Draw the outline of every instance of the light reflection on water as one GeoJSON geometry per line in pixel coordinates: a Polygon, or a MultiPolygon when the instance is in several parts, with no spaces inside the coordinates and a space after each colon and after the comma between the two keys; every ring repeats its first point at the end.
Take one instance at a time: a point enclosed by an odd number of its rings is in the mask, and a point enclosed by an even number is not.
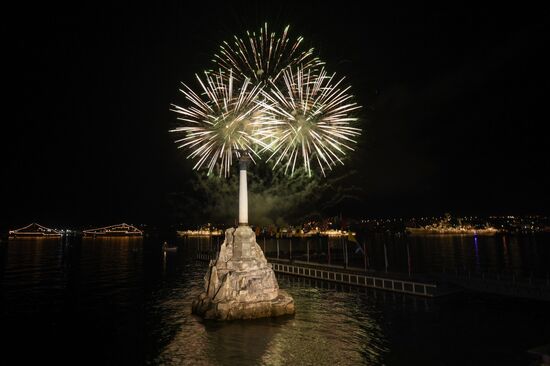
{"type": "MultiPolygon", "coordinates": [[[[180,250],[164,254],[161,249],[163,240],[119,239],[12,241],[0,247],[0,334],[6,340],[0,347],[3,355],[16,354],[23,364],[35,355],[42,360],[55,360],[57,364],[240,365],[347,365],[351,364],[388,365],[416,364],[439,365],[488,364],[496,360],[503,365],[525,364],[525,350],[549,339],[547,303],[463,294],[456,297],[435,300],[405,296],[388,292],[361,289],[296,277],[279,277],[279,284],[295,298],[297,313],[294,317],[228,322],[204,321],[191,314],[191,300],[201,292],[206,264],[191,260],[197,246],[190,242],[172,242],[180,250]],[[498,353],[489,352],[493,344],[498,344],[498,353]],[[27,352],[28,344],[33,344],[33,352],[27,352]]],[[[501,259],[490,259],[512,264],[520,258],[530,258],[534,243],[507,240],[495,242],[495,250],[483,239],[477,244],[482,265],[491,256],[503,255],[501,259]]],[[[421,266],[421,258],[430,262],[430,247],[435,244],[431,241],[421,245],[411,243],[412,267],[421,266]]],[[[473,257],[473,241],[452,240],[440,242],[448,259],[456,251],[471,251],[473,257]]],[[[387,245],[390,268],[396,259],[395,242],[387,245]]],[[[371,260],[384,264],[383,244],[374,252],[380,256],[371,260]]],[[[403,264],[406,271],[410,260],[405,255],[403,264]]],[[[538,250],[539,258],[546,249],[540,246],[538,250]]]]}
{"type": "MultiPolygon", "coordinates": [[[[307,248],[309,248],[309,259],[313,262],[343,265],[347,250],[348,266],[362,268],[367,264],[370,269],[383,270],[387,268],[390,272],[413,273],[426,273],[459,270],[506,273],[520,275],[528,275],[532,273],[537,277],[543,278],[549,273],[550,253],[550,235],[541,233],[536,235],[514,236],[500,235],[488,236],[454,235],[402,236],[383,234],[372,234],[360,239],[359,245],[349,242],[343,238],[297,238],[267,239],[265,245],[268,258],[277,258],[277,247],[279,247],[279,258],[290,259],[290,242],[292,242],[292,258],[305,261],[308,259],[307,248]],[[366,244],[366,259],[362,248],[366,244]]],[[[192,244],[205,251],[213,247],[213,243],[196,239],[192,244]]]]}
{"type": "Polygon", "coordinates": [[[228,322],[204,321],[190,313],[191,300],[200,293],[197,288],[187,292],[180,299],[163,302],[156,310],[167,314],[166,321],[178,324],[179,330],[154,361],[159,364],[240,365],[256,364],[279,365],[304,364],[309,365],[367,364],[378,365],[382,363],[382,355],[388,351],[387,343],[381,328],[378,324],[381,314],[373,307],[365,309],[359,294],[342,292],[307,286],[301,286],[290,279],[282,279],[281,283],[295,299],[298,311],[295,316],[278,318],[228,322]]]}

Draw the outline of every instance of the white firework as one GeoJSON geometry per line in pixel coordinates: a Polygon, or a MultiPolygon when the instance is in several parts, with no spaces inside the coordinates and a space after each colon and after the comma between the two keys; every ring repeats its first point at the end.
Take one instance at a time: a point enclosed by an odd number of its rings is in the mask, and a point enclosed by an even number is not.
{"type": "Polygon", "coordinates": [[[348,93],[350,87],[342,86],[344,78],[335,81],[335,75],[328,76],[324,68],[318,71],[300,67],[284,69],[282,73],[282,83],[270,82],[269,90],[262,90],[262,101],[259,102],[265,110],[267,125],[263,129],[264,136],[271,136],[262,140],[264,144],[262,151],[270,150],[271,154],[267,160],[275,161],[273,168],[280,164],[285,164],[285,173],[290,169],[292,175],[298,160],[302,160],[305,169],[311,177],[311,160],[315,158],[324,176],[326,169],[330,169],[338,163],[342,164],[347,151],[354,151],[352,145],[356,143],[356,139],[361,133],[361,129],[352,126],[358,119],[351,114],[362,107],[353,102],[353,96],[348,93]]]}
{"type": "Polygon", "coordinates": [[[261,89],[260,85],[252,85],[248,78],[236,84],[231,70],[228,74],[221,71],[215,74],[205,73],[204,80],[196,76],[202,90],[200,96],[184,83],[180,90],[184,95],[188,105],[184,107],[172,104],[171,110],[179,114],[178,120],[184,124],[169,131],[176,133],[183,133],[185,136],[175,141],[179,148],[185,148],[190,150],[188,158],[197,159],[193,169],[197,170],[204,166],[208,169],[208,175],[218,166],[219,174],[229,175],[234,153],[239,156],[239,150],[245,150],[257,156],[258,147],[265,147],[263,140],[267,138],[263,126],[263,106],[257,102],[261,89]]]}
{"type": "Polygon", "coordinates": [[[249,78],[255,82],[266,82],[270,80],[276,81],[282,74],[283,70],[289,67],[300,66],[307,68],[316,68],[323,64],[313,53],[314,48],[306,49],[302,46],[303,38],[299,37],[292,42],[288,35],[289,25],[285,29],[280,37],[274,32],[269,33],[266,22],[258,33],[247,31],[247,38],[243,39],[235,36],[233,44],[225,42],[221,45],[219,53],[214,55],[214,61],[218,66],[226,71],[232,70],[237,79],[249,78]]]}

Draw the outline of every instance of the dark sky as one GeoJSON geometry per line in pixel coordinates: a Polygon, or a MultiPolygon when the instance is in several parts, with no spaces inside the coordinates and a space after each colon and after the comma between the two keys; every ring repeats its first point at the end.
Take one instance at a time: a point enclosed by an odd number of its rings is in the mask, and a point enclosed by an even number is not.
{"type": "Polygon", "coordinates": [[[208,1],[179,2],[168,5],[141,5],[62,7],[24,5],[4,11],[3,23],[5,68],[2,133],[1,226],[38,222],[77,225],[117,222],[160,222],[168,219],[166,203],[169,193],[188,190],[189,166],[175,147],[168,130],[174,126],[175,116],[168,110],[170,103],[184,101],[178,92],[179,81],[192,82],[193,74],[211,66],[211,56],[221,42],[248,29],[255,30],[266,20],[275,31],[290,23],[292,36],[304,35],[306,44],[314,46],[329,69],[347,77],[360,104],[364,106],[361,123],[365,134],[349,168],[360,171],[352,184],[362,188],[361,201],[342,206],[350,216],[387,216],[437,214],[448,211],[459,214],[494,213],[549,213],[549,140],[544,131],[548,122],[549,58],[546,54],[550,39],[546,11],[519,3],[505,7],[423,7],[416,2],[408,8],[382,6],[375,2],[338,1],[325,6],[316,1],[299,4],[260,1],[245,3],[229,1],[219,5],[208,1]]]}

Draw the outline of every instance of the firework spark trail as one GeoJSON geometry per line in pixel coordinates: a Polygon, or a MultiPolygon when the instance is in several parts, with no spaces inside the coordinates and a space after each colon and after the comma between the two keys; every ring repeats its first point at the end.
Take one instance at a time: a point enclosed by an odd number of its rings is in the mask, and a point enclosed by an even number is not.
{"type": "Polygon", "coordinates": [[[271,150],[271,155],[267,160],[275,159],[274,168],[279,164],[285,164],[285,173],[289,170],[293,174],[300,154],[305,170],[311,175],[311,158],[315,157],[324,176],[326,168],[330,169],[338,163],[343,164],[342,158],[346,155],[346,150],[354,150],[350,143],[357,143],[354,139],[360,135],[361,129],[349,125],[358,120],[350,114],[361,107],[352,101],[353,96],[347,93],[351,87],[342,87],[343,78],[334,82],[335,75],[328,76],[324,68],[317,72],[298,67],[294,72],[291,67],[282,71],[283,84],[270,82],[270,88],[261,92],[263,100],[259,102],[266,111],[266,124],[263,128],[263,133],[271,136],[270,141],[263,139],[264,147],[262,151],[271,150]]]}
{"type": "Polygon", "coordinates": [[[237,89],[234,85],[234,77],[230,71],[228,78],[221,70],[218,74],[205,73],[204,80],[196,75],[203,92],[200,96],[184,83],[181,90],[190,106],[182,107],[172,104],[171,111],[179,114],[178,120],[182,121],[185,125],[174,129],[169,132],[184,133],[184,137],[175,141],[179,148],[186,148],[190,150],[188,158],[197,159],[193,169],[199,170],[204,164],[208,169],[208,175],[212,172],[219,161],[219,175],[223,173],[228,176],[232,163],[233,153],[240,154],[235,150],[246,150],[257,155],[257,146],[267,148],[263,141],[271,135],[266,129],[267,123],[262,112],[264,104],[260,105],[257,100],[261,92],[261,85],[252,85],[249,79],[245,79],[237,89]]]}
{"type": "Polygon", "coordinates": [[[214,55],[214,61],[223,70],[227,72],[233,70],[236,79],[248,78],[256,82],[266,82],[270,80],[276,81],[281,76],[284,69],[295,66],[314,69],[325,64],[313,55],[313,48],[302,50],[303,37],[299,37],[292,43],[288,35],[289,26],[286,27],[279,38],[275,32],[269,33],[266,22],[258,33],[247,31],[247,41],[234,35],[234,45],[225,42],[221,45],[219,53],[214,55]]]}
{"type": "Polygon", "coordinates": [[[205,72],[205,78],[196,77],[202,89],[198,94],[186,85],[181,90],[189,104],[185,108],[173,104],[171,110],[179,114],[179,119],[185,125],[170,131],[185,133],[184,137],[177,140],[178,147],[191,150],[187,158],[196,159],[194,170],[207,166],[209,175],[219,163],[219,174],[229,175],[234,152],[238,156],[243,149],[257,156],[269,150],[270,155],[268,159],[274,162],[273,170],[280,164],[293,175],[297,165],[303,164],[305,171],[311,176],[311,160],[317,161],[323,175],[336,164],[342,164],[347,151],[354,150],[352,146],[362,130],[353,126],[358,119],[353,117],[353,112],[361,107],[354,103],[347,87],[342,86],[344,79],[336,80],[334,75],[329,76],[322,66],[322,62],[313,55],[313,49],[302,50],[302,37],[297,38],[293,43],[288,37],[288,25],[280,37],[275,32],[269,33],[266,23],[258,34],[247,32],[248,38],[244,40],[235,36],[234,46],[224,42],[214,60],[220,68],[218,72],[205,72]]]}

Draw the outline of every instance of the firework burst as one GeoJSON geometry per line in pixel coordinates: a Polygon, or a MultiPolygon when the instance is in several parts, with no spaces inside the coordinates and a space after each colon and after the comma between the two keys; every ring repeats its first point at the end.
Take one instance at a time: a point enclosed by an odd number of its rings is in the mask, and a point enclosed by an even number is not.
{"type": "Polygon", "coordinates": [[[247,40],[234,36],[234,44],[224,42],[220,48],[219,54],[214,54],[214,60],[222,70],[228,71],[232,70],[236,78],[241,79],[248,78],[256,82],[276,81],[282,74],[283,70],[289,67],[298,66],[305,68],[316,68],[323,64],[318,58],[313,56],[313,48],[304,50],[302,46],[303,38],[299,36],[295,41],[291,41],[288,35],[289,26],[286,27],[280,37],[275,32],[269,33],[267,23],[258,32],[247,32],[247,40]]]}
{"type": "Polygon", "coordinates": [[[298,160],[302,160],[305,169],[311,177],[311,160],[315,158],[324,176],[326,169],[330,169],[338,163],[343,164],[343,159],[347,151],[354,150],[352,144],[356,143],[356,139],[360,134],[362,130],[351,125],[358,120],[350,114],[361,107],[352,101],[353,96],[348,93],[350,87],[343,87],[343,78],[336,81],[334,74],[329,76],[323,68],[317,72],[299,67],[294,70],[289,68],[282,71],[282,83],[271,82],[268,90],[262,90],[262,106],[265,110],[266,118],[269,122],[269,126],[264,127],[264,134],[271,137],[270,141],[262,140],[265,146],[262,150],[270,150],[271,154],[267,160],[274,160],[274,168],[279,164],[285,164],[285,173],[290,169],[293,174],[298,160]]]}
{"type": "Polygon", "coordinates": [[[248,151],[253,159],[268,151],[268,161],[274,162],[273,168],[284,165],[284,171],[294,173],[295,169],[303,164],[304,169],[311,177],[312,161],[317,161],[323,175],[334,166],[343,162],[346,153],[352,150],[362,130],[353,126],[357,120],[352,113],[361,107],[356,104],[349,92],[350,87],[343,86],[343,80],[327,74],[322,63],[313,53],[313,49],[305,50],[302,46],[303,39],[299,37],[293,42],[288,35],[289,26],[285,28],[281,36],[269,32],[266,24],[258,33],[247,32],[248,39],[235,38],[234,44],[223,43],[214,59],[219,67],[219,72],[206,72],[203,78],[196,76],[201,89],[197,94],[185,84],[180,91],[184,94],[187,104],[184,108],[173,104],[171,110],[179,114],[178,118],[183,125],[170,131],[184,133],[183,137],[177,140],[178,147],[190,150],[188,158],[196,160],[194,169],[207,168],[209,174],[217,169],[228,177],[234,152],[238,158],[241,151],[248,151]]]}
{"type": "Polygon", "coordinates": [[[263,128],[262,107],[257,101],[262,88],[258,85],[253,86],[248,78],[235,86],[233,74],[229,71],[229,78],[223,71],[215,74],[206,73],[203,79],[196,76],[202,90],[200,96],[184,83],[181,90],[188,103],[188,107],[182,107],[172,104],[171,110],[179,114],[178,120],[182,121],[184,125],[169,131],[177,133],[185,133],[184,137],[175,141],[179,148],[186,148],[190,151],[188,158],[197,159],[193,169],[197,170],[204,166],[208,169],[208,175],[218,166],[219,174],[229,175],[234,153],[239,157],[239,150],[245,150],[257,155],[258,147],[265,147],[263,140],[268,137],[263,128]]]}

